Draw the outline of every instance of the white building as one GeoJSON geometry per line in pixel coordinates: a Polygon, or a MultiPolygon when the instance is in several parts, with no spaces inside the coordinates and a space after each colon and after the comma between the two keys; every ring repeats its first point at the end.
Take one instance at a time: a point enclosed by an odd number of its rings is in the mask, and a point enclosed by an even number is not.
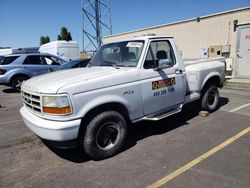
{"type": "Polygon", "coordinates": [[[136,36],[151,34],[173,36],[175,39],[179,49],[181,51],[183,58],[207,58],[205,57],[223,56],[227,57],[229,62],[232,61],[232,65],[233,71],[232,76],[240,78],[250,78],[250,6],[242,8],[214,14],[191,19],[150,27],[109,36],[103,38],[103,42],[107,43],[136,36]]]}

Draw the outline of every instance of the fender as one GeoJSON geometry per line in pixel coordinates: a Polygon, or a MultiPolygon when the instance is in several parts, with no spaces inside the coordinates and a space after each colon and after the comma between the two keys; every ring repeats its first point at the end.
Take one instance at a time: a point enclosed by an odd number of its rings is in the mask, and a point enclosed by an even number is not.
{"type": "Polygon", "coordinates": [[[127,109],[128,115],[130,120],[137,119],[137,118],[142,116],[142,109],[140,108],[138,108],[138,106],[142,106],[134,103],[130,103],[132,102],[125,99],[127,98],[112,94],[107,94],[109,95],[99,96],[97,98],[93,98],[85,103],[80,109],[78,113],[77,112],[77,116],[82,118],[83,117],[90,111],[95,108],[99,106],[111,103],[118,103],[122,105],[127,109]]]}
{"type": "Polygon", "coordinates": [[[220,81],[220,85],[222,81],[220,80],[222,80],[221,77],[220,73],[216,71],[217,72],[212,72],[207,75],[204,80],[202,84],[201,90],[202,89],[210,78],[214,77],[218,77],[220,81]]]}
{"type": "Polygon", "coordinates": [[[8,71],[7,79],[9,84],[11,82],[12,78],[19,74],[27,75],[28,77],[32,77],[33,75],[33,74],[26,70],[22,68],[18,68],[16,69],[15,69],[8,71]]]}

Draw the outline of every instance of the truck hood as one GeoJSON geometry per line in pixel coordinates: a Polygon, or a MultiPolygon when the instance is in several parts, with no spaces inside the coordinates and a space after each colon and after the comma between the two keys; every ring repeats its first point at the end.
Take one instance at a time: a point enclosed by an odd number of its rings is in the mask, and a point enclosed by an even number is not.
{"type": "Polygon", "coordinates": [[[76,84],[78,82],[82,82],[91,80],[96,79],[100,80],[105,77],[108,77],[125,72],[132,69],[123,68],[117,69],[116,69],[112,67],[92,67],[88,68],[82,68],[63,70],[50,73],[34,77],[24,82],[22,86],[22,89],[40,93],[57,93],[59,89],[65,86],[68,86],[72,84],[76,84]]]}

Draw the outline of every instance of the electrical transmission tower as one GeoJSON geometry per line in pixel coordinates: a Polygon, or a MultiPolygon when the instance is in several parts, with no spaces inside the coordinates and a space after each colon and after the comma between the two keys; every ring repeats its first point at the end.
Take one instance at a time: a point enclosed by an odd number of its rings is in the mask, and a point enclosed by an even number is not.
{"type": "Polygon", "coordinates": [[[86,52],[96,51],[100,46],[102,43],[102,37],[107,35],[111,35],[112,33],[111,14],[111,10],[109,1],[105,0],[83,0],[82,3],[82,15],[83,29],[82,27],[83,33],[83,51],[86,52]]]}

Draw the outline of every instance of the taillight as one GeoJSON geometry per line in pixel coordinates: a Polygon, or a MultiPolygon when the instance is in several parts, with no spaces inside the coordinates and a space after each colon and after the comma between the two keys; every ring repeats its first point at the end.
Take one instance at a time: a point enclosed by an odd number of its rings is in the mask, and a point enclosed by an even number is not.
{"type": "Polygon", "coordinates": [[[226,73],[226,61],[224,61],[224,73],[226,73]]]}
{"type": "Polygon", "coordinates": [[[0,75],[4,75],[7,71],[2,69],[0,69],[0,75]]]}

